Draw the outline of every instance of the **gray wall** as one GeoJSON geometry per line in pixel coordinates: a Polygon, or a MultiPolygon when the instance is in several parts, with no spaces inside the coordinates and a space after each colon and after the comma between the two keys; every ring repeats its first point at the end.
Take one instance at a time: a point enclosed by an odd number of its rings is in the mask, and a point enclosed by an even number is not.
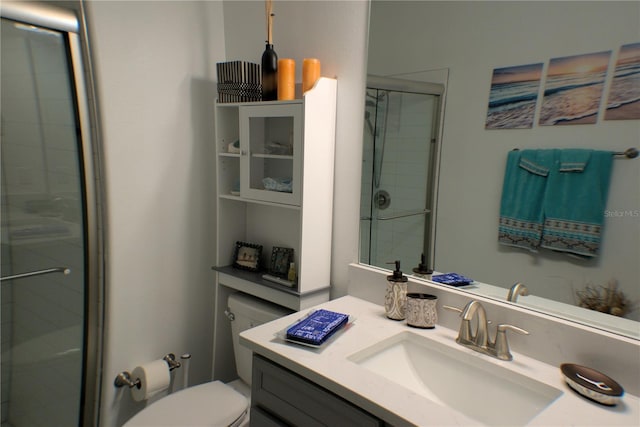
{"type": "MultiPolygon", "coordinates": [[[[213,102],[215,98],[215,63],[227,59],[259,61],[265,38],[264,2],[170,1],[114,2],[90,1],[87,6],[98,85],[103,133],[107,213],[107,267],[105,360],[101,406],[101,426],[118,426],[144,406],[132,403],[125,390],[115,390],[111,382],[118,372],[158,358],[169,352],[192,352],[191,383],[196,384],[210,379],[212,337],[214,240],[215,206],[213,123],[213,102]]],[[[322,62],[322,76],[338,77],[338,110],[334,210],[334,234],[332,276],[336,296],[347,293],[347,265],[357,259],[361,148],[368,3],[364,1],[340,2],[276,2],[274,40],[279,57],[294,57],[300,65],[303,57],[318,57],[322,62]]],[[[296,68],[300,81],[301,65],[296,68]]]]}
{"type": "Polygon", "coordinates": [[[112,381],[119,372],[162,357],[168,352],[192,352],[191,383],[199,383],[210,379],[212,344],[213,279],[214,213],[213,135],[214,63],[224,58],[222,3],[215,2],[111,2],[95,1],[87,4],[103,134],[107,217],[105,349],[101,409],[101,426],[119,426],[144,404],[133,404],[127,389],[114,389],[112,381]]]}

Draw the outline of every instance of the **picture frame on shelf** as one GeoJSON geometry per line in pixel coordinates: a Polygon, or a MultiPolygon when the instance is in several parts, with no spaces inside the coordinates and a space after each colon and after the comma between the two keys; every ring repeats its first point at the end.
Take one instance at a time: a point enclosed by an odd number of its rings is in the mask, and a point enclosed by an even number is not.
{"type": "Polygon", "coordinates": [[[289,269],[290,264],[293,260],[294,252],[293,248],[277,247],[274,246],[272,250],[271,259],[269,270],[269,274],[282,278],[287,278],[287,274],[289,269]]]}
{"type": "Polygon", "coordinates": [[[260,270],[260,263],[262,256],[262,245],[249,243],[240,241],[237,241],[235,245],[233,267],[244,270],[252,271],[256,272],[260,270]]]}

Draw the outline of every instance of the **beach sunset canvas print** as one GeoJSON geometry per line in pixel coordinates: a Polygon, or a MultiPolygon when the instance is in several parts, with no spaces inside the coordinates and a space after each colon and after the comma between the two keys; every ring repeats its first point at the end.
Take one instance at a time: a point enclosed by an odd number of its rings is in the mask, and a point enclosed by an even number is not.
{"type": "Polygon", "coordinates": [[[591,124],[596,123],[611,51],[551,59],[548,68],[543,101],[541,107],[539,124],[544,125],[591,124]]]}
{"type": "Polygon", "coordinates": [[[640,119],[640,43],[635,43],[622,46],[619,53],[616,63],[615,73],[610,87],[609,94],[605,116],[605,120],[617,120],[640,119]]]}
{"type": "Polygon", "coordinates": [[[501,129],[532,128],[543,66],[543,63],[532,64],[500,68],[494,68],[491,85],[486,123],[485,129],[501,129]]]}

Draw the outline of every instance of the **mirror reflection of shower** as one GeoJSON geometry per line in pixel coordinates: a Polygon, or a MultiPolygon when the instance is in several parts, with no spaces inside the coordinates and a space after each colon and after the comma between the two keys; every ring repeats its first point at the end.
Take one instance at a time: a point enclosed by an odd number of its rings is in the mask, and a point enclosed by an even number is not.
{"type": "Polygon", "coordinates": [[[432,211],[434,199],[434,172],[437,149],[436,145],[439,126],[440,96],[439,85],[375,77],[371,77],[368,82],[365,100],[363,155],[360,234],[360,262],[386,268],[389,261],[400,260],[405,271],[417,265],[423,253],[431,260],[432,211]]]}

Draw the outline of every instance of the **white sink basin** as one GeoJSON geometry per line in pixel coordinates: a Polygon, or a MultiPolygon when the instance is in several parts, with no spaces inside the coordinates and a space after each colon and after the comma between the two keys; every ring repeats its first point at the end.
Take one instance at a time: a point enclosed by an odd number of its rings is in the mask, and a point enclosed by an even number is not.
{"type": "Polygon", "coordinates": [[[425,397],[434,402],[457,411],[468,417],[487,425],[525,425],[562,394],[562,391],[536,380],[501,367],[499,363],[513,363],[503,362],[494,363],[485,355],[469,353],[410,332],[402,332],[351,355],[348,359],[378,375],[382,376],[425,397]]]}

